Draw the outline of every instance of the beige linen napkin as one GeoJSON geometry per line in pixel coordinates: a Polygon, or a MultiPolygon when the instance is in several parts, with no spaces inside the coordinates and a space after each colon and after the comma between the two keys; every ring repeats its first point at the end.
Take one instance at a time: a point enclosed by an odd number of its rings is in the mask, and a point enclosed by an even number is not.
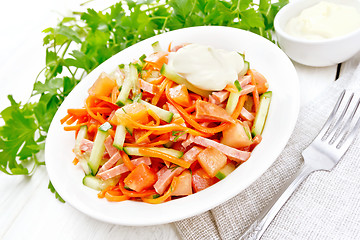
{"type": "MultiPolygon", "coordinates": [[[[290,178],[296,173],[302,164],[301,152],[307,147],[320,130],[323,124],[329,115],[340,93],[344,88],[356,91],[356,96],[360,96],[360,72],[359,57],[350,60],[347,73],[336,81],[309,105],[301,108],[298,120],[294,131],[285,149],[273,165],[253,184],[235,197],[208,212],[175,223],[183,239],[238,239],[242,232],[255,220],[257,216],[284,184],[290,178]]],[[[358,137],[338,165],[330,172],[315,172],[308,177],[284,206],[262,237],[264,239],[360,239],[360,137],[358,137]]]]}

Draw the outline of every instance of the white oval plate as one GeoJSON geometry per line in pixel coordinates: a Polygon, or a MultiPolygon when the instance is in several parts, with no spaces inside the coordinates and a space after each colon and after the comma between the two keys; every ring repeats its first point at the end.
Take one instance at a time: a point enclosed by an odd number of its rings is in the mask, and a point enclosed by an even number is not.
{"type": "Polygon", "coordinates": [[[251,184],[269,168],[279,155],[285,146],[293,130],[297,119],[299,108],[299,87],[297,74],[293,65],[286,55],[275,45],[269,41],[255,34],[234,28],[224,27],[207,26],[189,28],[173,31],[147,39],[126,49],[112,57],[93,71],[75,87],[60,107],[51,124],[45,145],[45,161],[50,180],[63,199],[77,209],[86,214],[99,220],[115,224],[134,226],[140,226],[162,224],[179,220],[199,214],[216,206],[233,197],[251,184]],[[82,182],[84,174],[80,167],[72,164],[73,157],[74,133],[64,131],[59,119],[65,116],[68,108],[83,107],[89,88],[102,72],[110,73],[117,65],[137,59],[143,54],[149,54],[152,50],[151,44],[159,40],[161,47],[166,48],[171,41],[175,44],[184,42],[206,44],[219,48],[241,52],[245,52],[246,58],[250,63],[251,68],[256,69],[268,79],[273,96],[271,105],[261,144],[256,147],[248,161],[240,166],[226,178],[218,183],[198,193],[179,199],[156,205],[132,201],[113,203],[97,197],[97,191],[84,186],[82,182]]]}

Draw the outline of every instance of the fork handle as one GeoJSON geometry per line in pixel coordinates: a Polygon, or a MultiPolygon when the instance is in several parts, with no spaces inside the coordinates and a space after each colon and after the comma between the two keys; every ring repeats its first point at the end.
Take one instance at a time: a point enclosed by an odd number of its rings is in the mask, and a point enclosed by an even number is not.
{"type": "Polygon", "coordinates": [[[277,195],[275,195],[271,202],[268,205],[260,214],[257,218],[255,222],[246,230],[240,238],[240,240],[259,240],[265,231],[282,207],[287,201],[293,193],[302,182],[304,180],[315,170],[309,166],[303,165],[299,172],[297,176],[287,183],[277,195]]]}

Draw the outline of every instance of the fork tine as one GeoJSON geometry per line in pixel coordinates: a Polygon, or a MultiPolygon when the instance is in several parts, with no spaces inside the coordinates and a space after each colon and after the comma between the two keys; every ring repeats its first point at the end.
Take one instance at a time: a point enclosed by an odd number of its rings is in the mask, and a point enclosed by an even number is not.
{"type": "MultiPolygon", "coordinates": [[[[321,132],[325,131],[325,132],[321,139],[323,141],[325,141],[328,137],[332,131],[333,127],[334,129],[335,121],[335,116],[339,108],[344,96],[346,91],[344,90],[343,90],[338,99],[333,109],[333,110],[328,118],[325,123],[321,132]],[[326,132],[325,130],[326,128],[326,132]]],[[[321,134],[318,135],[321,136],[321,134]]]]}
{"type": "Polygon", "coordinates": [[[345,124],[345,120],[343,121],[342,121],[345,115],[349,108],[349,106],[353,98],[354,94],[355,93],[352,93],[346,105],[333,130],[337,127],[337,128],[333,136],[329,142],[329,144],[333,144],[339,136],[342,131],[343,131],[344,133],[343,128],[347,128],[347,126],[349,126],[356,111],[358,107],[358,105],[354,108],[347,122],[345,124]]]}
{"type": "Polygon", "coordinates": [[[357,111],[360,104],[360,99],[359,99],[350,117],[346,123],[346,129],[343,131],[344,133],[341,139],[337,145],[336,148],[339,149],[342,147],[346,149],[347,148],[348,148],[355,138],[356,134],[360,127],[360,115],[358,118],[355,125],[353,126],[351,130],[350,129],[351,123],[357,111]]]}

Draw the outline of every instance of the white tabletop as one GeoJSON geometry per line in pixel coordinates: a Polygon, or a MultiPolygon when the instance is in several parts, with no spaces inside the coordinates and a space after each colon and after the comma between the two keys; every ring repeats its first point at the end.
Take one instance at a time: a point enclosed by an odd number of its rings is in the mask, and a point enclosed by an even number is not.
{"type": "MultiPolygon", "coordinates": [[[[10,176],[0,173],[0,239],[112,239],[155,239],[159,240],[172,239],[180,239],[173,224],[168,224],[149,227],[127,227],[108,224],[93,219],[81,213],[67,204],[60,203],[47,188],[49,179],[45,167],[40,167],[32,177],[16,176],[10,176]]],[[[67,14],[69,9],[78,10],[80,1],[31,0],[33,1],[20,0],[22,1],[7,1],[2,4],[2,14],[0,14],[1,33],[0,42],[0,111],[10,104],[5,96],[12,93],[16,101],[26,101],[30,94],[36,76],[45,63],[45,49],[42,45],[42,30],[55,25],[61,14],[67,14]]],[[[337,66],[321,68],[313,68],[294,63],[300,79],[301,95],[301,104],[303,105],[310,101],[323,89],[335,79],[337,66]]],[[[115,1],[103,0],[108,5],[115,1]]],[[[343,64],[341,70],[346,69],[343,64]]]]}

